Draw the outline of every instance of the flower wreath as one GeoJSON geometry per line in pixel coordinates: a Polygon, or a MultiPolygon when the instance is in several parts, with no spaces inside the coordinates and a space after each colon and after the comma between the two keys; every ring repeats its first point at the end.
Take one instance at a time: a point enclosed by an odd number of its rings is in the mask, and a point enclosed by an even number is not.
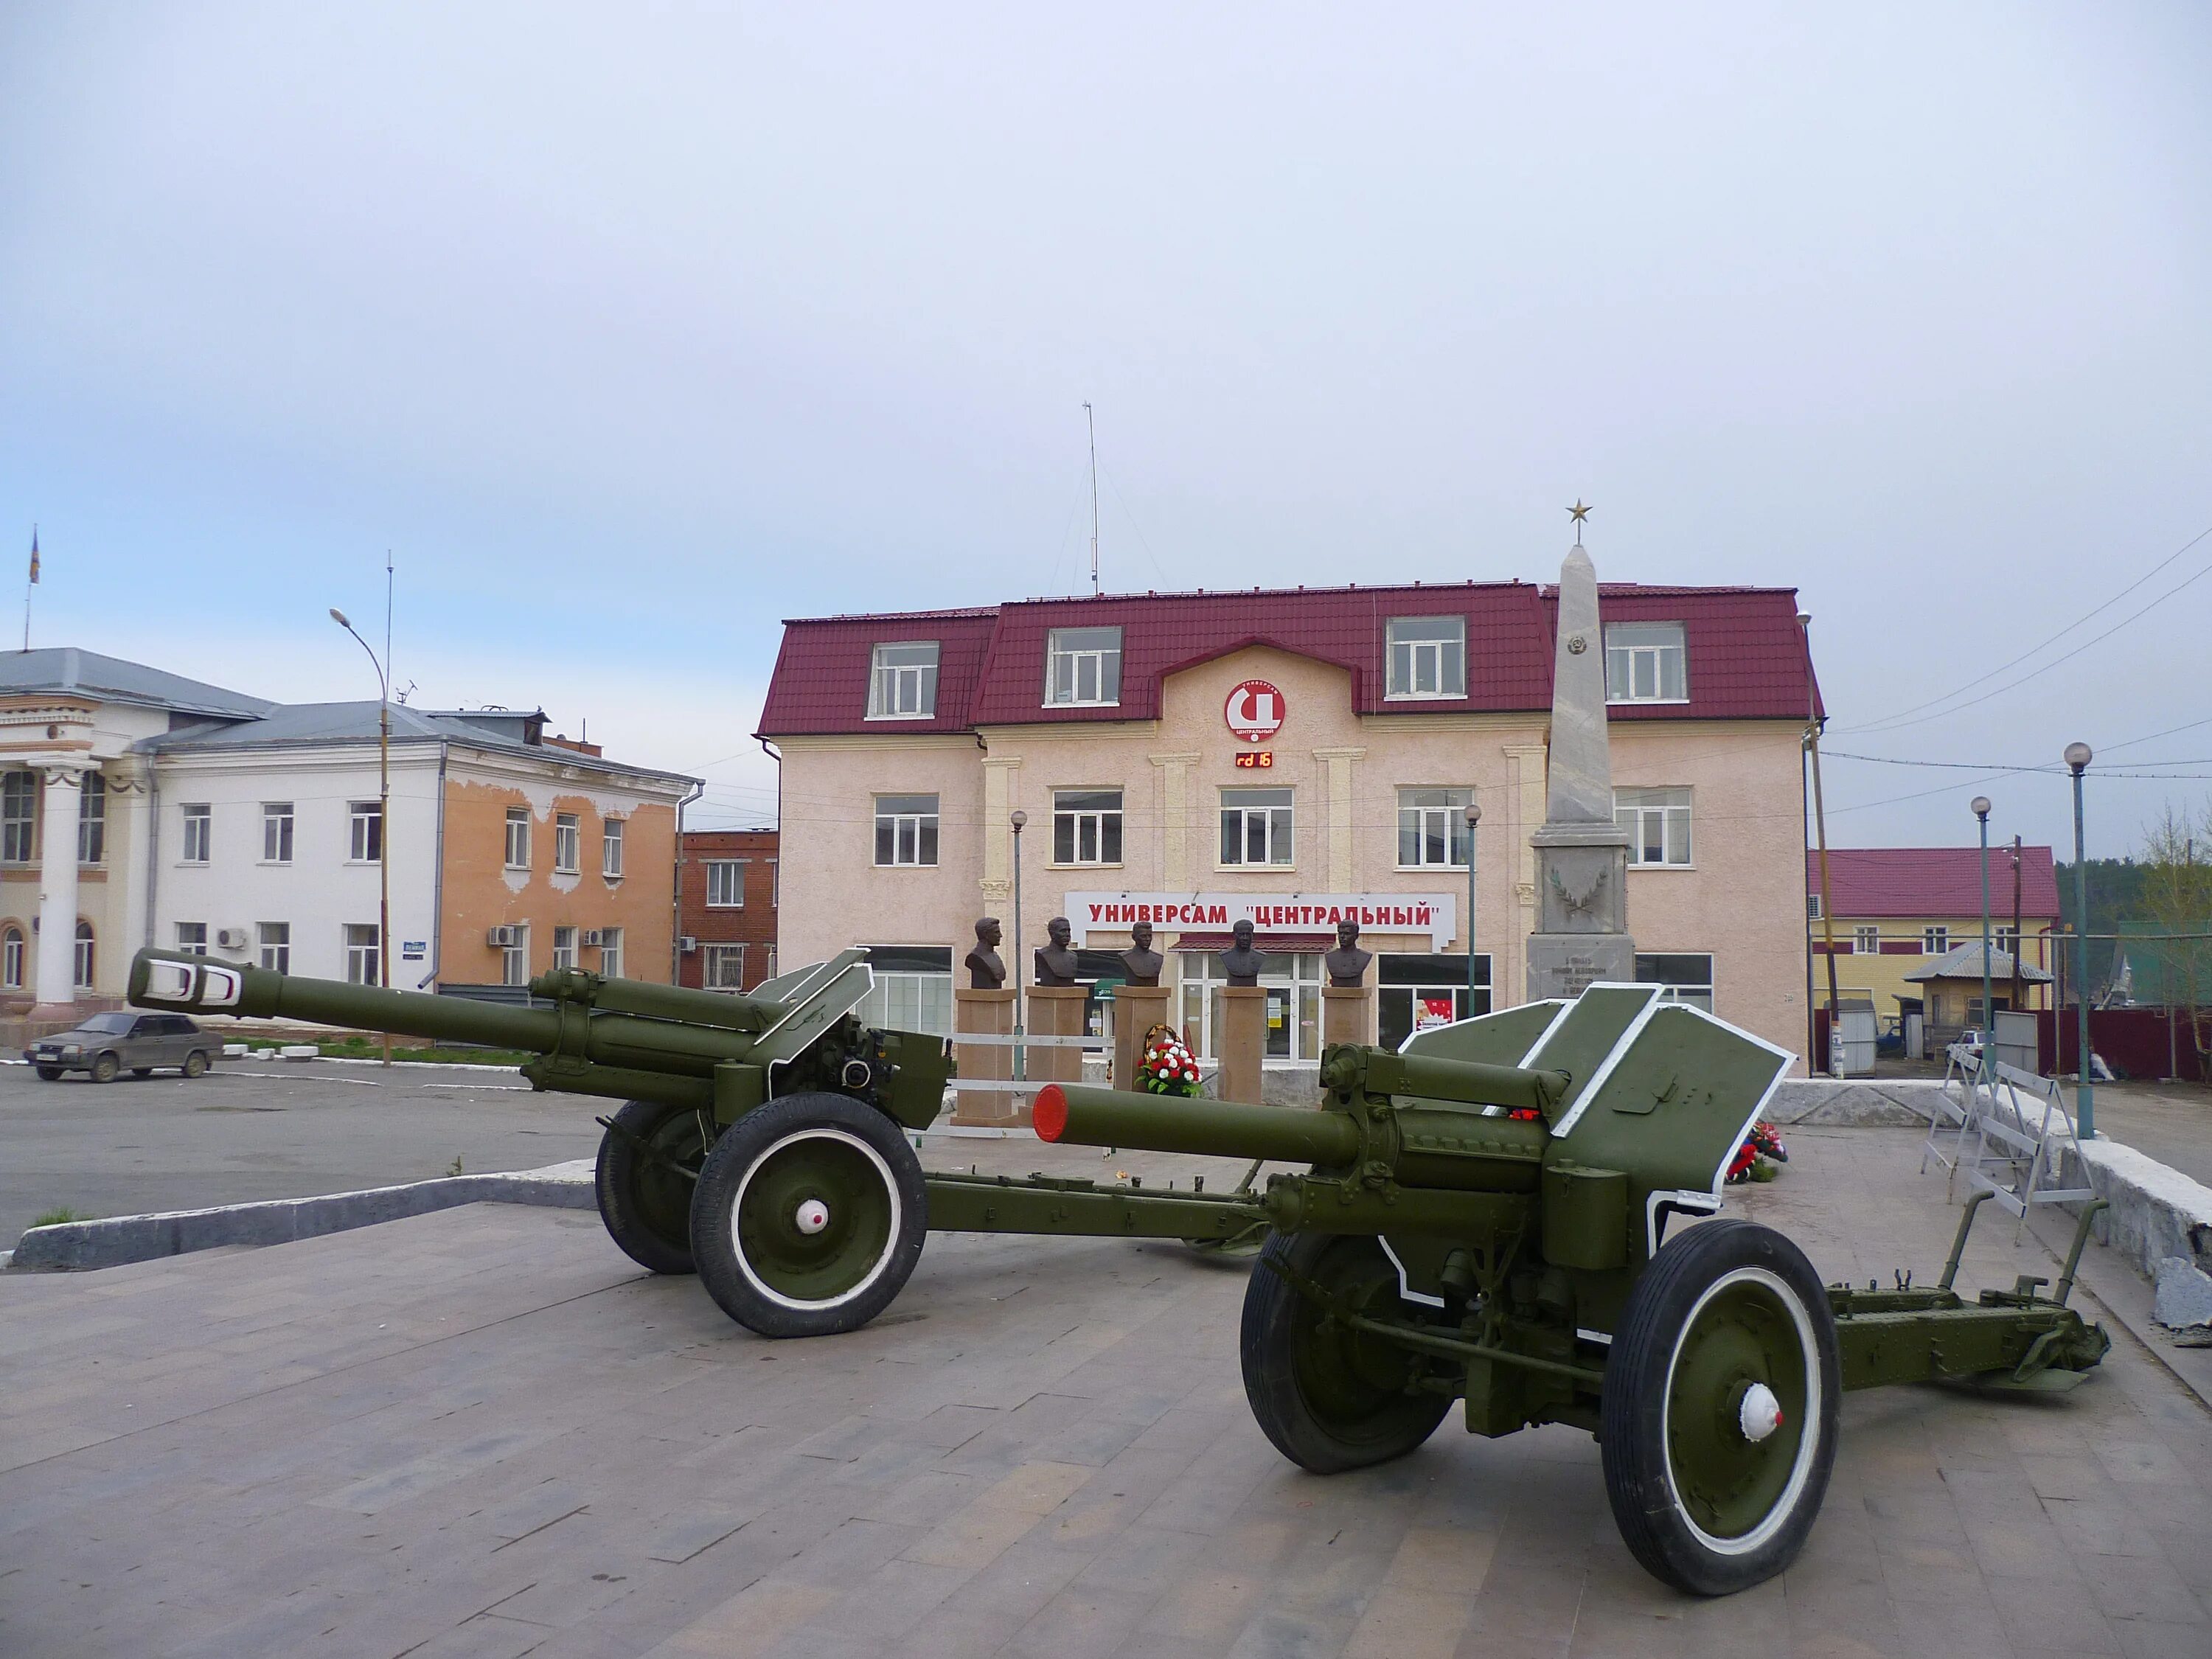
{"type": "Polygon", "coordinates": [[[1136,1067],[1138,1085],[1144,1091],[1174,1097],[1196,1097],[1200,1093],[1200,1070],[1197,1057],[1171,1026],[1158,1023],[1147,1030],[1136,1067]]]}

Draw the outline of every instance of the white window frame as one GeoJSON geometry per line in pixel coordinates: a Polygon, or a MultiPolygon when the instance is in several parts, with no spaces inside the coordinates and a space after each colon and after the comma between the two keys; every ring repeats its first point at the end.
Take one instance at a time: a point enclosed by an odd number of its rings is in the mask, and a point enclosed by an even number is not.
{"type": "Polygon", "coordinates": [[[602,821],[602,878],[612,881],[623,878],[626,839],[626,820],[618,817],[608,817],[602,821]]]}
{"type": "Polygon", "coordinates": [[[508,986],[526,986],[531,977],[529,968],[529,926],[526,923],[513,925],[514,943],[501,947],[501,984],[508,986]]]}
{"type": "MultiPolygon", "coordinates": [[[[780,908],[780,862],[778,859],[771,858],[765,860],[769,872],[771,885],[771,909],[780,908]]],[[[774,957],[771,950],[771,962],[774,957]]],[[[775,976],[771,971],[769,977],[775,976]]]]}
{"type": "Polygon", "coordinates": [[[294,802],[262,802],[262,817],[264,837],[261,863],[272,865],[290,865],[294,860],[295,823],[295,806],[294,802]]]}
{"type": "Polygon", "coordinates": [[[600,963],[599,970],[604,977],[616,978],[623,976],[623,929],[618,927],[601,929],[600,963]]]}
{"type": "Polygon", "coordinates": [[[1950,930],[1947,924],[1923,926],[1922,935],[1923,955],[1941,956],[1947,954],[1951,948],[1950,930]]]}
{"type": "Polygon", "coordinates": [[[209,926],[204,921],[179,921],[174,924],[176,940],[174,947],[179,952],[204,956],[209,954],[209,926]]]}
{"type": "Polygon", "coordinates": [[[1629,833],[1628,864],[1632,868],[1666,869],[1694,869],[1693,792],[1686,787],[1614,789],[1615,823],[1629,833]],[[1659,860],[1644,859],[1654,817],[1658,820],[1659,860]]]}
{"type": "Polygon", "coordinates": [[[1686,629],[1680,621],[1623,623],[1607,625],[1603,630],[1606,656],[1607,702],[1610,704],[1681,704],[1689,702],[1686,684],[1686,629]],[[1669,665],[1673,670],[1673,685],[1669,687],[1669,665]]]}
{"type": "Polygon", "coordinates": [[[1118,707],[1123,657],[1123,630],[1118,626],[1058,629],[1048,632],[1043,701],[1045,707],[1118,707]]]}
{"type": "Polygon", "coordinates": [[[737,993],[744,989],[745,946],[743,943],[714,942],[701,945],[702,988],[708,990],[737,993]]]}
{"type": "Polygon", "coordinates": [[[934,718],[940,665],[940,641],[933,640],[885,642],[874,645],[872,654],[867,720],[924,720],[934,718]]]}
{"type": "Polygon", "coordinates": [[[2010,956],[2018,957],[2017,945],[2020,930],[2008,924],[1993,925],[1991,933],[1992,948],[2010,956]]]}
{"type": "Polygon", "coordinates": [[[75,989],[93,990],[96,963],[96,936],[89,922],[81,919],[76,925],[73,936],[73,981],[75,989]]]}
{"type": "Polygon", "coordinates": [[[382,803],[375,800],[355,800],[349,803],[349,863],[374,865],[381,861],[383,842],[382,803]]]}
{"type": "Polygon", "coordinates": [[[742,859],[710,859],[704,860],[706,870],[706,907],[711,908],[743,909],[745,902],[745,884],[749,860],[742,859]]]}
{"type": "MultiPolygon", "coordinates": [[[[948,1036],[951,1034],[954,981],[951,969],[925,970],[911,965],[893,967],[872,963],[873,987],[856,1011],[864,1024],[884,1029],[912,1030],[929,1036],[948,1036]]],[[[943,954],[948,963],[955,959],[953,951],[947,950],[943,954]]],[[[902,947],[878,947],[872,949],[898,950],[902,947]]]]}
{"type": "Polygon", "coordinates": [[[531,866],[531,840],[532,816],[527,807],[510,807],[506,810],[504,868],[510,870],[527,871],[531,866]]]}
{"type": "Polygon", "coordinates": [[[1861,925],[1855,927],[1853,939],[1854,954],[1867,955],[1880,955],[1880,930],[1878,926],[1861,925]]]}
{"type": "Polygon", "coordinates": [[[266,970],[289,974],[290,970],[290,927],[289,922],[264,922],[257,923],[257,940],[259,966],[266,970]]]}
{"type": "Polygon", "coordinates": [[[580,822],[578,813],[556,812],[554,821],[554,873],[572,875],[580,873],[580,822]]]}
{"type": "Polygon", "coordinates": [[[347,983],[373,985],[380,983],[380,933],[375,923],[343,924],[342,938],[345,957],[347,983]]]}
{"type": "Polygon", "coordinates": [[[1474,791],[1466,787],[1405,786],[1398,788],[1396,866],[1399,870],[1449,869],[1464,872],[1468,866],[1470,839],[1464,813],[1473,799],[1474,791]],[[1442,825],[1442,858],[1430,859],[1431,835],[1442,825]],[[1410,863],[1406,857],[1409,833],[1415,857],[1410,863]]]}
{"type": "Polygon", "coordinates": [[[1466,696],[1467,637],[1465,616],[1447,613],[1392,617],[1386,624],[1386,702],[1462,700],[1466,696]]]}
{"type": "Polygon", "coordinates": [[[39,791],[37,773],[25,769],[9,769],[0,781],[0,862],[16,865],[28,864],[35,859],[39,791]]]}
{"type": "Polygon", "coordinates": [[[95,866],[104,864],[106,816],[107,793],[104,775],[98,771],[88,771],[81,776],[77,858],[80,865],[95,866]]]}
{"type": "Polygon", "coordinates": [[[1711,1013],[1714,1012],[1715,986],[1714,980],[1715,961],[1714,953],[1700,951],[1638,952],[1637,978],[1639,982],[1657,982],[1663,986],[1659,1002],[1684,1002],[1711,1013]],[[1660,957],[1702,957],[1705,963],[1705,976],[1702,982],[1687,981],[1672,981],[1656,980],[1656,973],[1648,976],[1644,963],[1660,957]]]}
{"type": "Polygon", "coordinates": [[[935,793],[885,793],[874,796],[874,861],[877,867],[934,867],[939,863],[941,796],[935,793]],[[914,808],[885,810],[884,802],[911,802],[924,800],[933,803],[927,811],[914,808]],[[884,858],[886,830],[890,857],[884,858]]]}
{"type": "Polygon", "coordinates": [[[1215,848],[1219,868],[1286,869],[1295,867],[1295,790],[1289,787],[1221,789],[1218,817],[1221,836],[1215,848]],[[1259,832],[1262,857],[1250,858],[1255,827],[1259,832]],[[1278,797],[1283,799],[1241,799],[1232,801],[1231,798],[1278,797]],[[1232,818],[1236,825],[1232,847],[1230,836],[1232,818]],[[1232,850],[1238,855],[1234,860],[1224,855],[1232,850]]]}
{"type": "Polygon", "coordinates": [[[182,826],[179,861],[187,864],[202,865],[210,860],[212,811],[210,803],[186,803],[180,806],[182,826]]]}
{"type": "Polygon", "coordinates": [[[1807,903],[1808,920],[1812,921],[1822,921],[1822,905],[1821,896],[1816,892],[1808,894],[1807,903]]]}
{"type": "Polygon", "coordinates": [[[1119,787],[1107,788],[1062,788],[1054,790],[1050,865],[1054,867],[1121,866],[1124,848],[1124,792],[1119,787]],[[1071,857],[1060,856],[1064,830],[1071,857]],[[1109,807],[1096,802],[1109,795],[1114,804],[1109,807]],[[1114,855],[1104,855],[1110,838],[1114,855]],[[1086,799],[1095,804],[1076,805],[1086,799]]]}
{"type": "Polygon", "coordinates": [[[27,951],[26,936],[21,927],[11,923],[0,932],[0,985],[10,989],[23,988],[27,951]]]}
{"type": "Polygon", "coordinates": [[[578,928],[574,926],[556,925],[552,930],[550,966],[553,970],[573,969],[578,966],[578,928]]]}

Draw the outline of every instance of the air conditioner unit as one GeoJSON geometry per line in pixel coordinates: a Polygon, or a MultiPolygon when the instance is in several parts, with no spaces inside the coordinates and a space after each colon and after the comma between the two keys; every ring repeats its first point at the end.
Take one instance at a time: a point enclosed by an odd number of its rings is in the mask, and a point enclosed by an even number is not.
{"type": "Polygon", "coordinates": [[[240,951],[247,948],[249,936],[246,929],[239,927],[225,927],[219,930],[216,941],[219,948],[227,951],[240,951]]]}
{"type": "Polygon", "coordinates": [[[586,929],[582,932],[581,941],[584,947],[593,948],[603,946],[606,941],[605,930],[586,929]]]}
{"type": "Polygon", "coordinates": [[[696,936],[683,935],[679,937],[679,950],[681,953],[688,954],[696,952],[699,946],[699,941],[696,936]]]}
{"type": "Polygon", "coordinates": [[[495,926],[488,930],[488,942],[493,948],[506,948],[520,945],[522,931],[521,927],[512,925],[495,926]]]}

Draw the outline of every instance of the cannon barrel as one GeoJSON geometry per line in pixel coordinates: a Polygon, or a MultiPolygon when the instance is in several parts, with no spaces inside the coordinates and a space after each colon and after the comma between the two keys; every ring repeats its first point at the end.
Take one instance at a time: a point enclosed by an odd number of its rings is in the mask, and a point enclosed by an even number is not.
{"type": "Polygon", "coordinates": [[[1358,1127],[1346,1114],[1186,1098],[1054,1083],[1041,1089],[1032,1103],[1032,1125],[1042,1139],[1079,1145],[1126,1146],[1163,1152],[1333,1165],[1346,1164],[1357,1156],[1362,1141],[1358,1127]]]}

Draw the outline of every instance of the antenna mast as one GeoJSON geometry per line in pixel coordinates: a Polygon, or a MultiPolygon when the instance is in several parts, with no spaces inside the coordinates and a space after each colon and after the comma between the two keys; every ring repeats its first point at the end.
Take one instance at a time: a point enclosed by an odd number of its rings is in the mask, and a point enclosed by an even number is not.
{"type": "Polygon", "coordinates": [[[1094,598],[1100,592],[1098,524],[1099,520],[1095,435],[1095,418],[1091,403],[1086,399],[1083,405],[1085,411],[1090,451],[1091,485],[1093,525],[1091,544],[1091,573],[1094,598]]]}

